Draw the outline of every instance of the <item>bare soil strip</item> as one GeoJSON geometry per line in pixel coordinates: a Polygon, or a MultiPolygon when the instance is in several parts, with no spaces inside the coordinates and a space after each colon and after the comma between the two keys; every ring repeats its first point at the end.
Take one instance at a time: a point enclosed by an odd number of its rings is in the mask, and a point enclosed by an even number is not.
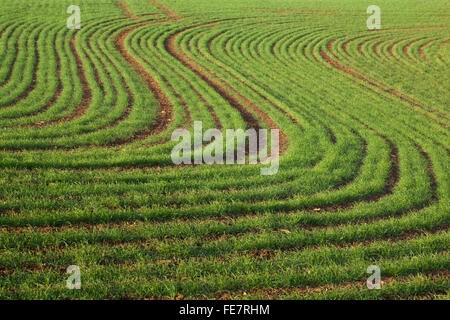
{"type": "Polygon", "coordinates": [[[150,0],[157,8],[170,18],[174,19],[178,19],[176,13],[168,8],[166,5],[157,0],[150,0]]]}
{"type": "Polygon", "coordinates": [[[417,62],[409,53],[409,48],[419,41],[424,39],[420,39],[413,41],[409,42],[406,46],[403,47],[403,54],[410,60],[415,63],[417,63],[417,62]]]}
{"type": "Polygon", "coordinates": [[[180,53],[177,49],[175,44],[175,40],[179,34],[180,34],[184,31],[181,31],[169,37],[166,41],[166,49],[171,55],[182,63],[186,67],[192,71],[200,77],[204,81],[209,85],[226,100],[236,109],[241,113],[245,121],[251,129],[252,128],[259,129],[260,127],[258,121],[254,118],[252,114],[246,110],[246,108],[242,106],[236,98],[234,97],[225,89],[218,83],[210,78],[210,76],[199,67],[193,60],[183,53],[180,53]]]}
{"type": "Polygon", "coordinates": [[[388,48],[388,50],[387,50],[390,55],[394,58],[398,60],[402,63],[405,63],[399,59],[398,58],[394,53],[393,51],[395,46],[396,46],[404,40],[402,39],[399,40],[391,44],[388,48]]]}
{"type": "Polygon", "coordinates": [[[373,51],[376,55],[384,60],[386,60],[380,55],[379,48],[384,42],[385,41],[380,41],[373,46],[373,51]]]}
{"type": "Polygon", "coordinates": [[[143,139],[148,136],[159,134],[165,131],[173,120],[174,114],[174,109],[168,98],[157,81],[143,67],[126,49],[126,39],[130,33],[138,28],[151,24],[163,22],[167,22],[167,20],[161,20],[157,21],[153,21],[136,26],[133,27],[120,34],[115,40],[115,44],[121,54],[125,59],[144,80],[158,101],[159,107],[157,118],[153,124],[147,129],[136,134],[132,137],[125,139],[117,139],[114,144],[123,144],[138,139],[143,139]]]}
{"type": "Polygon", "coordinates": [[[361,55],[366,56],[362,49],[363,47],[367,42],[377,40],[381,38],[382,37],[375,37],[377,38],[373,38],[367,39],[361,43],[360,44],[358,47],[358,51],[361,55]]]}
{"type": "MultiPolygon", "coordinates": [[[[333,291],[339,291],[352,288],[356,288],[362,290],[367,290],[366,281],[368,280],[365,278],[358,281],[348,282],[332,285],[310,286],[293,287],[283,288],[253,289],[246,292],[246,291],[241,290],[235,293],[221,293],[216,296],[216,299],[227,300],[231,298],[235,299],[244,298],[248,294],[261,296],[265,299],[273,299],[281,296],[292,295],[306,296],[312,294],[333,291]]],[[[448,279],[450,276],[449,270],[441,270],[433,272],[417,273],[394,277],[393,276],[383,277],[381,282],[382,286],[387,285],[395,281],[406,281],[416,275],[425,275],[433,280],[437,280],[441,278],[448,279]]]]}
{"type": "MultiPolygon", "coordinates": [[[[228,83],[224,79],[218,78],[212,74],[212,72],[205,71],[198,63],[177,49],[175,43],[177,37],[187,30],[199,27],[201,26],[193,26],[172,35],[167,39],[165,44],[166,50],[186,67],[190,69],[209,85],[232,106],[241,113],[244,120],[247,124],[249,128],[259,129],[260,126],[256,118],[241,103],[239,99],[247,105],[262,119],[267,123],[270,128],[275,129],[279,129],[277,124],[264,112],[255,104],[237,91],[228,83]],[[228,91],[229,90],[233,91],[233,94],[228,91]],[[224,88],[228,86],[228,90],[224,88]]],[[[282,153],[287,150],[288,140],[286,135],[280,129],[280,152],[282,153]]],[[[215,24],[216,22],[203,24],[202,26],[215,24]]]]}
{"type": "MultiPolygon", "coordinates": [[[[268,103],[269,103],[279,111],[281,112],[287,117],[295,124],[301,127],[300,123],[294,117],[281,107],[272,101],[264,95],[260,93],[251,86],[242,80],[235,77],[238,81],[239,81],[250,90],[257,94],[258,95],[262,98],[268,103]]],[[[207,46],[209,53],[212,55],[211,45],[215,38],[215,37],[212,38],[208,40],[207,46]]],[[[213,61],[207,57],[202,53],[201,52],[202,57],[212,63],[214,63],[214,61],[213,61]]],[[[223,66],[218,65],[216,66],[225,72],[228,73],[228,72],[223,66]]],[[[275,55],[273,46],[276,44],[272,44],[271,51],[273,55],[275,55]]],[[[224,45],[224,51],[225,49],[225,43],[224,45]]],[[[217,37],[219,34],[215,36],[217,37]]]]}
{"type": "MultiPolygon", "coordinates": [[[[194,91],[199,98],[205,105],[208,109],[209,113],[210,112],[214,122],[217,129],[222,129],[222,125],[214,109],[197,89],[192,85],[188,79],[187,79],[168,63],[161,58],[162,57],[157,56],[158,59],[168,67],[184,81],[189,84],[191,90],[194,91]]],[[[167,85],[171,88],[175,95],[183,104],[188,122],[185,127],[192,123],[192,121],[187,104],[184,98],[181,97],[176,91],[171,84],[167,80],[167,85]]]]}
{"type": "MultiPolygon", "coordinates": [[[[304,250],[316,251],[322,247],[336,248],[342,250],[365,246],[369,246],[381,241],[394,243],[412,241],[418,238],[436,234],[448,231],[449,224],[443,224],[443,225],[427,229],[414,230],[408,231],[395,235],[388,236],[384,235],[370,239],[361,241],[335,242],[324,244],[305,245],[300,247],[295,245],[283,245],[273,249],[260,248],[237,252],[241,256],[250,256],[256,260],[269,260],[275,257],[277,253],[286,252],[294,252],[304,250]]],[[[120,248],[120,249],[142,247],[151,248],[164,241],[171,243],[186,240],[185,238],[179,238],[170,236],[163,239],[156,238],[125,240],[103,240],[89,244],[93,246],[97,245],[103,247],[111,249],[120,248]]],[[[228,241],[231,239],[237,239],[251,235],[255,235],[262,230],[257,230],[244,233],[232,234],[225,234],[219,233],[207,236],[200,237],[200,242],[215,242],[228,241]]],[[[46,245],[44,251],[58,251],[65,252],[69,248],[66,242],[56,245],[46,245]]],[[[194,259],[198,260],[211,258],[193,254],[183,258],[172,260],[171,263],[178,264],[194,259]]],[[[42,253],[44,249],[40,246],[25,246],[31,254],[42,253]]],[[[290,230],[280,229],[268,229],[265,231],[271,231],[275,233],[285,234],[290,230]]],[[[156,257],[151,262],[156,264],[163,263],[167,263],[167,260],[156,257]]],[[[227,257],[216,257],[216,261],[226,261],[227,257]]],[[[313,229],[330,229],[330,226],[321,226],[313,229]]],[[[4,270],[16,270],[5,266],[4,270]]],[[[33,271],[33,265],[26,265],[33,271]]],[[[50,266],[48,270],[54,269],[50,266]]],[[[123,265],[123,263],[118,263],[118,265],[123,265]]],[[[125,228],[124,232],[128,232],[125,228]]],[[[7,247],[11,249],[15,247],[7,247]]],[[[79,244],[74,245],[79,247],[79,244]]]]}
{"type": "Polygon", "coordinates": [[[129,9],[129,7],[127,3],[123,2],[119,2],[118,5],[122,10],[127,17],[131,19],[136,19],[136,17],[129,9]]]}
{"type": "MultiPolygon", "coordinates": [[[[323,59],[328,63],[334,67],[350,75],[355,78],[359,79],[367,83],[372,86],[376,87],[381,90],[388,94],[396,97],[403,101],[407,102],[409,105],[417,107],[427,112],[432,112],[441,114],[447,118],[447,116],[440,111],[435,109],[426,110],[429,109],[423,106],[423,105],[416,102],[411,98],[400,92],[394,89],[388,87],[374,80],[370,80],[358,73],[342,65],[336,61],[331,58],[325,51],[321,51],[320,53],[323,59]]],[[[420,114],[433,121],[448,129],[450,128],[450,126],[424,113],[420,112],[420,114]]],[[[412,109],[413,111],[418,112],[417,110],[412,109]]]]}
{"type": "Polygon", "coordinates": [[[431,45],[435,42],[435,40],[431,40],[421,45],[419,49],[419,55],[423,60],[428,61],[430,61],[429,60],[425,54],[425,48],[426,48],[431,45]]]}
{"type": "Polygon", "coordinates": [[[356,38],[351,38],[353,39],[350,39],[343,43],[342,48],[345,54],[347,54],[348,56],[352,56],[351,55],[348,51],[348,47],[350,44],[352,42],[356,40],[356,38]]]}

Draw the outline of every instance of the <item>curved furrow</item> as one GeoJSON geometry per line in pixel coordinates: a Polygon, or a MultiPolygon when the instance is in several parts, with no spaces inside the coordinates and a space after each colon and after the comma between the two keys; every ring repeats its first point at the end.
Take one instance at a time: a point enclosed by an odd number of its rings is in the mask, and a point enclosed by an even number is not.
{"type": "MultiPolygon", "coordinates": [[[[241,113],[243,118],[247,122],[248,128],[259,129],[260,126],[256,118],[235,98],[223,87],[223,81],[216,79],[211,75],[204,71],[194,61],[182,53],[180,53],[175,44],[176,38],[184,31],[185,31],[190,29],[194,27],[190,27],[190,28],[174,34],[165,40],[166,49],[169,53],[183,64],[187,68],[191,70],[199,76],[203,81],[207,83],[212,87],[229,103],[241,113]]],[[[247,104],[250,104],[254,111],[257,110],[257,106],[253,105],[250,101],[246,101],[247,104]]]]}
{"type": "MultiPolygon", "coordinates": [[[[135,29],[131,28],[123,32],[116,38],[115,43],[118,49],[121,54],[141,77],[143,78],[159,103],[158,114],[154,123],[147,129],[139,133],[138,139],[141,139],[147,136],[158,134],[166,130],[173,118],[173,107],[168,98],[158,83],[139,63],[128,51],[126,47],[126,40],[128,36],[135,29]]],[[[146,25],[156,22],[148,22],[146,25]]],[[[157,21],[158,24],[163,21],[157,21]]]]}
{"type": "MultiPolygon", "coordinates": [[[[326,61],[332,66],[339,70],[348,74],[353,77],[363,81],[381,90],[390,95],[392,95],[406,102],[413,107],[417,107],[423,111],[430,112],[430,110],[422,105],[411,98],[394,89],[389,88],[377,81],[368,79],[365,77],[349,68],[342,65],[338,62],[332,59],[325,51],[321,51],[322,58],[326,61]]],[[[425,113],[417,111],[425,117],[439,124],[448,130],[450,127],[449,125],[425,113]]],[[[436,113],[443,115],[441,111],[433,109],[431,109],[431,112],[436,113]]],[[[446,115],[444,120],[448,120],[446,115]]]]}

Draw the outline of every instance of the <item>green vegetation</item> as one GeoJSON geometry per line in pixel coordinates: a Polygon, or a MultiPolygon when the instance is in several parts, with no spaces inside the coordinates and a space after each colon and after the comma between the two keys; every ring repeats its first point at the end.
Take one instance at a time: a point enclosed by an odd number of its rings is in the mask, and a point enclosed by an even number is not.
{"type": "Polygon", "coordinates": [[[450,145],[450,84],[448,80],[450,58],[449,1],[380,0],[382,30],[367,31],[367,2],[354,0],[229,0],[223,1],[189,0],[79,0],[83,28],[71,31],[66,27],[68,0],[0,0],[0,299],[159,298],[244,299],[449,299],[450,145]],[[171,133],[178,128],[192,129],[193,121],[203,121],[203,129],[276,128],[282,132],[282,153],[278,175],[260,176],[260,165],[219,165],[173,166],[171,133]],[[81,267],[82,290],[67,290],[65,270],[70,264],[81,267]],[[383,284],[382,290],[366,289],[367,266],[380,266],[383,284]]]}

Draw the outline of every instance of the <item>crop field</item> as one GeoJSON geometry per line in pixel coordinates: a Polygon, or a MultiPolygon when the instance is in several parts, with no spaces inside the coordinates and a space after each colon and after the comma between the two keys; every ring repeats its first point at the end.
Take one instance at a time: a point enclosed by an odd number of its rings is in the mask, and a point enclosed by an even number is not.
{"type": "MultiPolygon", "coordinates": [[[[321,0],[0,0],[0,299],[450,299],[450,2],[446,0],[321,0]],[[178,128],[193,133],[194,123],[201,121],[203,129],[279,129],[279,168],[275,175],[260,175],[263,164],[174,164],[171,152],[177,144],[172,135],[178,128]],[[368,30],[369,5],[378,5],[381,11],[381,29],[368,30]],[[368,289],[368,266],[376,266],[381,271],[381,289],[368,289]],[[77,266],[82,289],[67,288],[68,266],[77,266]],[[79,6],[81,21],[79,28],[68,28],[69,8],[79,6]]],[[[211,146],[204,142],[199,151],[211,146]]]]}

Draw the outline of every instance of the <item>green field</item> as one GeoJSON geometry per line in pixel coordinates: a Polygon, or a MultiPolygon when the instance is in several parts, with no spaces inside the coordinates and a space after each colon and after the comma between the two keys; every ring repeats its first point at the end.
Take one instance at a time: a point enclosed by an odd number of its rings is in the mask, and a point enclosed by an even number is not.
{"type": "Polygon", "coordinates": [[[446,299],[450,298],[450,2],[446,0],[423,1],[415,0],[183,0],[0,0],[0,299],[446,299]],[[204,129],[280,129],[281,158],[277,175],[260,176],[261,165],[173,165],[171,151],[177,143],[170,140],[175,128],[192,130],[194,121],[202,121],[204,129]],[[67,267],[76,264],[81,270],[81,290],[66,289],[67,267]],[[380,266],[382,289],[370,291],[366,285],[369,265],[380,266]],[[381,10],[381,30],[367,30],[368,5],[378,5],[381,10]],[[70,4],[81,8],[81,29],[69,29],[66,24],[70,4]]]}

